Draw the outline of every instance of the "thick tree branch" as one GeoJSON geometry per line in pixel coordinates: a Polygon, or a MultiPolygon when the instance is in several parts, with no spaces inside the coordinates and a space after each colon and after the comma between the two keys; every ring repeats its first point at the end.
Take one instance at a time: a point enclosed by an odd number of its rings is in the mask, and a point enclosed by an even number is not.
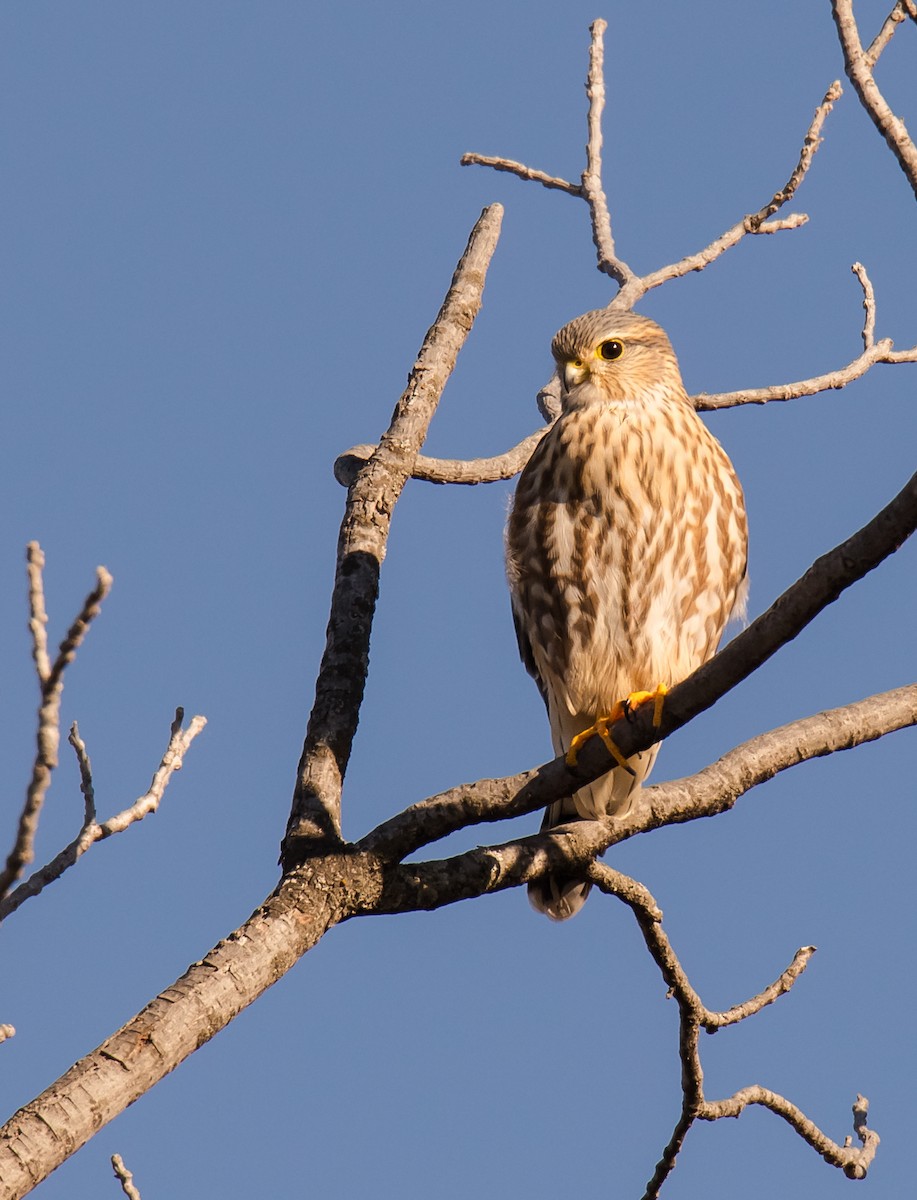
{"type": "Polygon", "coordinates": [[[886,35],[888,21],[894,22],[897,14],[907,12],[913,17],[913,5],[897,5],[882,30],[868,50],[863,49],[853,10],[853,0],[832,0],[833,17],[843,53],[846,73],[854,87],[865,110],[893,153],[917,198],[917,149],[903,121],[893,112],[876,84],[872,68],[891,34],[886,35]]]}
{"type": "MultiPolygon", "coordinates": [[[[821,557],[762,614],[708,662],[668,693],[660,727],[654,730],[648,706],[612,727],[612,738],[627,757],[675,731],[712,704],[796,636],[815,616],[904,543],[917,526],[917,473],[896,497],[858,532],[821,557]]],[[[608,770],[614,763],[597,737],[583,747],[576,768],[568,767],[562,758],[508,779],[483,781],[454,789],[413,806],[379,826],[360,844],[386,854],[400,857],[471,822],[492,820],[527,812],[564,796],[608,770]]],[[[898,705],[903,701],[906,725],[910,688],[860,702],[868,709],[857,714],[868,723],[870,705],[885,713],[889,704],[901,715],[898,705]]],[[[827,723],[832,714],[807,719],[827,723]]]]}
{"type": "MultiPolygon", "coordinates": [[[[628,815],[599,821],[580,821],[500,845],[483,846],[448,859],[398,865],[386,873],[386,887],[374,912],[429,910],[480,895],[530,882],[548,871],[586,872],[595,858],[613,845],[660,827],[713,816],[730,809],[745,792],[798,763],[854,747],[917,724],[917,688],[917,683],[797,721],[751,739],[696,775],[643,789],[641,800],[628,815]]],[[[470,824],[495,821],[526,814],[574,790],[561,757],[539,769],[501,780],[486,780],[444,793],[385,822],[358,844],[359,849],[377,854],[390,863],[420,845],[470,824]]],[[[583,749],[596,765],[587,774],[593,779],[611,764],[590,743],[583,749]]]]}
{"type": "Polygon", "coordinates": [[[327,860],[316,858],[283,879],[275,892],[240,929],[218,945],[104,1043],[78,1063],[34,1101],[18,1111],[0,1131],[0,1200],[19,1200],[98,1131],[213,1036],[277,980],[336,923],[372,904],[380,892],[380,872],[371,857],[342,852],[327,860]]]}
{"type": "MultiPolygon", "coordinates": [[[[15,1115],[0,1132],[0,1200],[20,1198],[104,1125],[228,1023],[283,974],[335,924],[353,915],[432,908],[487,891],[522,883],[550,867],[579,863],[585,871],[597,851],[640,830],[636,815],[619,822],[586,822],[504,846],[487,848],[443,862],[387,867],[378,855],[348,847],[326,858],[312,859],[284,879],[274,894],[244,924],[98,1049],[75,1065],[60,1081],[15,1115]]],[[[793,762],[855,745],[917,721],[916,686],[794,724],[742,746],[709,769],[716,784],[737,794],[793,762]],[[809,745],[817,735],[824,739],[817,749],[809,745]]],[[[644,829],[705,814],[690,804],[690,780],[647,790],[653,799],[644,829]]],[[[693,784],[705,795],[713,784],[702,771],[693,784]]],[[[709,812],[720,811],[732,802],[708,797],[709,812]]],[[[736,1017],[734,1009],[719,1018],[736,1017]]]]}
{"type": "Polygon", "coordinates": [[[337,563],[325,649],[299,767],[283,853],[285,870],[321,847],[340,843],[340,793],[357,725],[367,671],[371,629],[378,592],[378,581],[394,508],[415,461],[455,361],[480,307],[486,272],[499,236],[503,208],[496,204],[485,210],[474,228],[436,321],[428,332],[388,430],[350,487],[338,542],[337,563]]]}

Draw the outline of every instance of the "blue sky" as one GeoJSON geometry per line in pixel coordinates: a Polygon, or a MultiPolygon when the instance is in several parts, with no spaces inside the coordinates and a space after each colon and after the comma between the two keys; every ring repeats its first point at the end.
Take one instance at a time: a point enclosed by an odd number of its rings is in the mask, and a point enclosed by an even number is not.
{"type": "MultiPolygon", "coordinates": [[[[19,1031],[1,1050],[0,1090],[6,1114],[34,1096],[247,916],[276,882],[276,860],[323,642],[342,493],[330,470],[337,453],[382,432],[480,208],[498,199],[507,209],[480,316],[432,426],[427,452],[454,457],[499,453],[534,428],[554,330],[613,294],[595,264],[584,204],[457,161],[464,150],[505,155],[571,178],[581,171],[589,21],[607,17],[606,183],[621,254],[642,272],[701,248],[785,183],[816,104],[843,67],[827,4],[775,3],[741,31],[731,3],[464,3],[35,3],[0,9],[0,331],[4,408],[0,510],[1,710],[9,840],[32,763],[36,691],[27,640],[24,546],[33,537],[44,546],[52,638],[59,641],[103,562],[116,586],[66,682],[63,722],[77,719],[93,760],[100,813],[119,811],[147,788],[177,703],[210,720],[156,816],[101,846],[6,924],[0,1018],[19,1031]]],[[[146,1199],[195,1194],[369,1196],[639,1195],[678,1115],[677,1015],[625,909],[595,896],[575,922],[554,928],[512,891],[430,915],[364,920],[336,930],[237,1022],[118,1119],[40,1188],[42,1198],[118,1195],[107,1156],[122,1153],[146,1199]]],[[[855,752],[802,766],[749,795],[732,814],[616,847],[610,860],[652,888],[690,977],[713,1008],[756,993],[808,942],[820,951],[789,998],[703,1045],[710,1097],[757,1081],[791,1097],[835,1139],[848,1133],[854,1094],[864,1091],[883,1142],[865,1194],[904,1194],[913,1171],[914,734],[907,731],[855,752]]],[[[404,805],[461,781],[514,772],[547,759],[551,744],[539,696],[517,659],[502,571],[502,530],[510,484],[454,490],[412,482],[398,507],[384,570],[366,699],[344,796],[346,834],[355,838],[404,805]]],[[[807,377],[844,364],[860,351],[861,296],[849,264],[863,261],[878,292],[878,335],[916,343],[914,196],[847,86],[794,208],[812,217],[801,231],[747,240],[710,269],[651,294],[639,307],[670,331],[689,390],[724,390],[807,377]]],[[[840,393],[710,416],[745,485],[751,528],[751,616],[891,498],[915,468],[914,367],[881,367],[840,393]]],[[[759,673],[663,747],[654,778],[686,775],[757,731],[914,680],[916,560],[912,545],[846,595],[759,673]]],[[[694,1129],[665,1195],[832,1198],[850,1187],[770,1113],[694,1129]]],[[[76,767],[64,754],[44,818],[37,856],[44,862],[72,837],[82,816],[76,767]]],[[[913,127],[917,122],[914,27],[902,27],[879,66],[879,83],[913,127]]],[[[506,829],[470,830],[437,854],[535,828],[534,817],[506,829]]],[[[870,39],[888,8],[860,0],[861,27],[870,39]]]]}

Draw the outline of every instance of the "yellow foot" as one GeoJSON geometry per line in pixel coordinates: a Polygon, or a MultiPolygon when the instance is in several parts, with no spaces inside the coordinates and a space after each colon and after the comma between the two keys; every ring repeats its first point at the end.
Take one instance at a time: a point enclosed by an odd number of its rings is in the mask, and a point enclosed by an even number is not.
{"type": "Polygon", "coordinates": [[[566,763],[570,766],[576,765],[579,752],[582,747],[591,737],[596,736],[600,737],[607,750],[619,765],[631,771],[626,759],[609,734],[609,728],[626,715],[626,702],[619,701],[613,707],[609,714],[598,718],[594,725],[577,734],[572,740],[566,755],[566,763]]]}
{"type": "Polygon", "coordinates": [[[632,769],[623,754],[610,736],[609,729],[619,720],[630,717],[633,710],[653,700],[653,727],[658,728],[661,724],[664,701],[668,688],[666,684],[660,683],[653,692],[643,691],[633,692],[624,700],[615,703],[608,715],[599,717],[592,726],[575,735],[566,754],[566,762],[568,766],[575,766],[582,746],[593,736],[600,737],[607,750],[617,763],[633,775],[632,769]]]}
{"type": "Polygon", "coordinates": [[[622,703],[624,715],[629,717],[633,710],[651,701],[654,703],[652,724],[654,728],[660,728],[665,697],[668,693],[668,686],[664,683],[659,683],[654,691],[639,691],[631,693],[622,703]]]}

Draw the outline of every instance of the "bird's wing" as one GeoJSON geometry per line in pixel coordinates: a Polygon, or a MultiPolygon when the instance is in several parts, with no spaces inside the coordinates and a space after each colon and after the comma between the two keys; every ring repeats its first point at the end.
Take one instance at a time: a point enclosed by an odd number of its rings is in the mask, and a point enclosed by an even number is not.
{"type": "Polygon", "coordinates": [[[525,628],[525,617],[519,610],[516,594],[511,593],[511,605],[514,625],[520,657],[527,671],[535,681],[546,707],[548,706],[548,698],[545,684],[538,670],[532,649],[532,645],[525,628]]]}

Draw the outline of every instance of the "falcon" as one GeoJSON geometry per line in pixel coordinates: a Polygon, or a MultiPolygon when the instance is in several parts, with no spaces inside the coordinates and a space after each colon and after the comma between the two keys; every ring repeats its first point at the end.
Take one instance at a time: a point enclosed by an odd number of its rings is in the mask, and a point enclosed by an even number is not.
{"type": "MultiPolygon", "coordinates": [[[[573,756],[585,737],[597,733],[608,739],[606,723],[619,717],[628,698],[656,697],[657,713],[667,686],[681,681],[714,654],[729,619],[745,611],[747,531],[743,494],[728,456],[694,411],[668,337],[656,323],[641,315],[597,310],[576,318],[554,335],[552,350],[561,386],[561,414],[523,469],[511,506],[506,535],[506,560],[513,615],[521,658],[538,685],[547,709],[555,753],[573,756]]],[[[616,765],[603,777],[547,807],[542,829],[574,820],[626,814],[654,762],[659,744],[616,765]]],[[[582,907],[590,886],[579,879],[548,875],[528,885],[531,904],[555,920],[566,920],[582,907]]]]}

